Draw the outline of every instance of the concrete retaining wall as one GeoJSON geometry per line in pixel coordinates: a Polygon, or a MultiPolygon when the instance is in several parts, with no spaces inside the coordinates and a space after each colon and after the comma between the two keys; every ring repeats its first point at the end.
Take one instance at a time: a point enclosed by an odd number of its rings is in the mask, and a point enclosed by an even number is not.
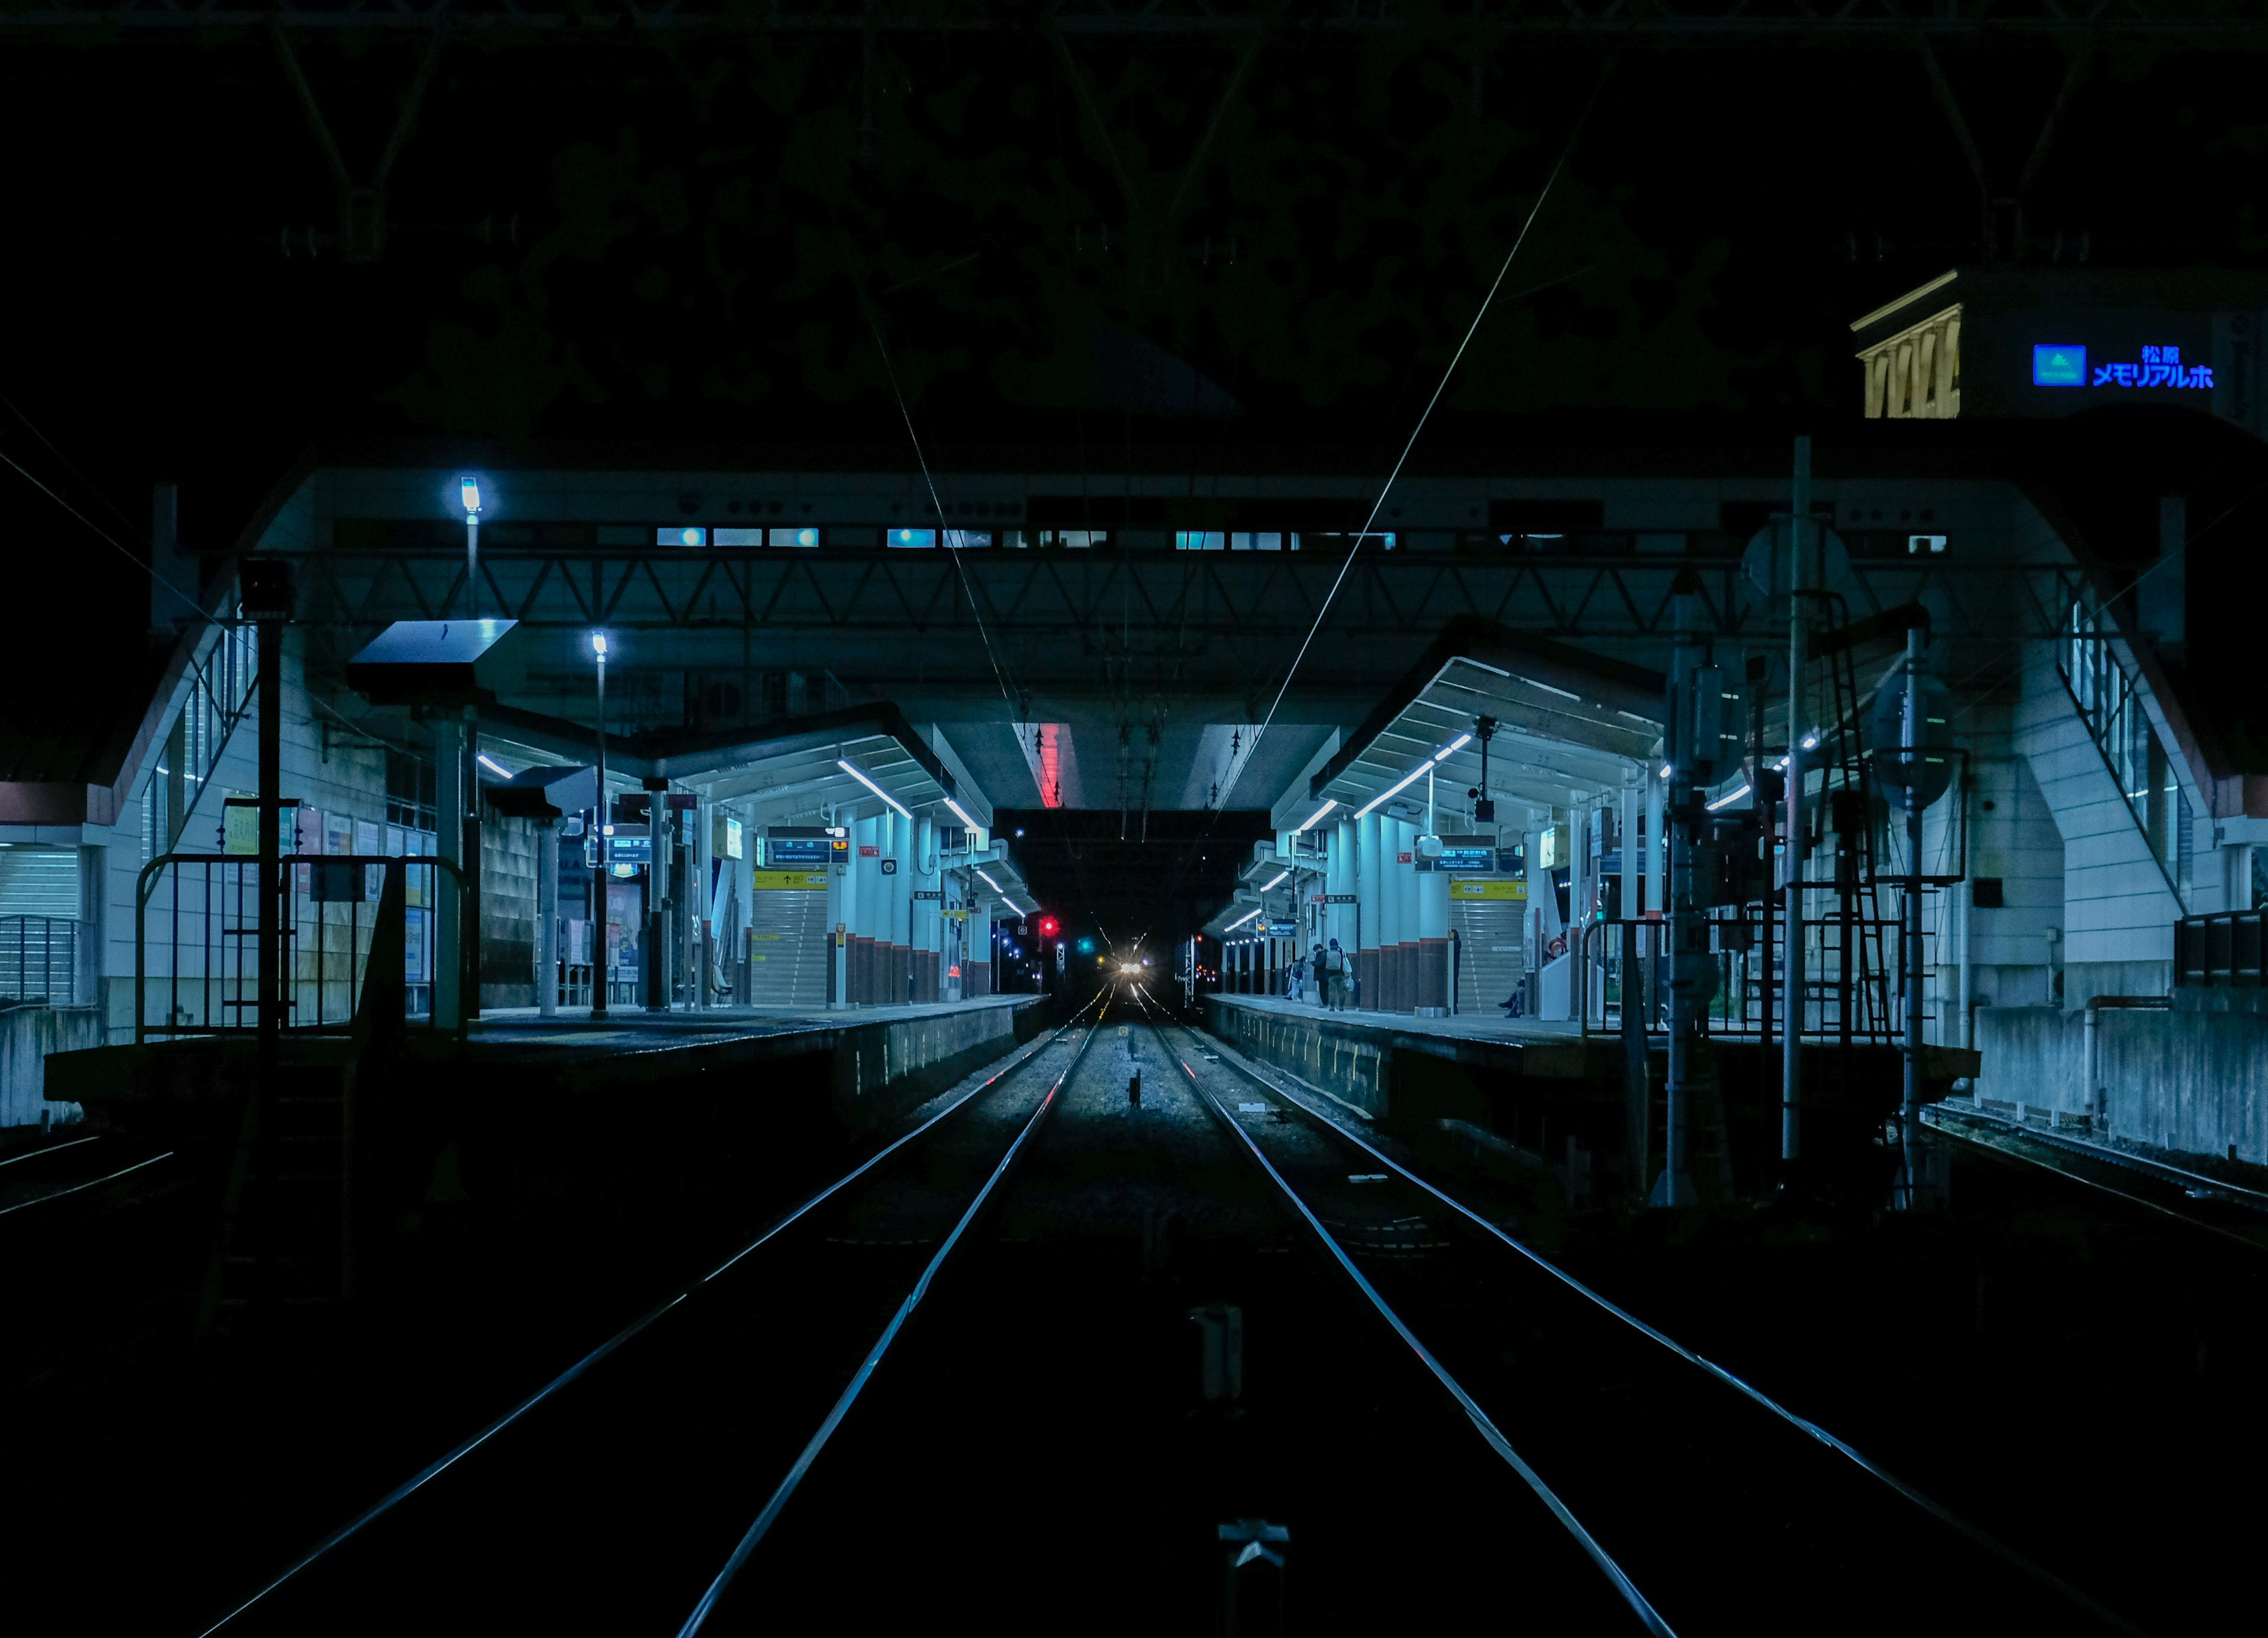
{"type": "Polygon", "coordinates": [[[1386,1038],[1373,1026],[1350,1029],[1317,1017],[1276,1015],[1249,1008],[1214,1004],[1210,1008],[1212,1032],[1248,1057],[1282,1068],[1377,1119],[1387,1115],[1389,1083],[1388,1052],[1381,1044],[1386,1038]]]}
{"type": "Polygon", "coordinates": [[[1021,1005],[996,1004],[872,1023],[845,1023],[834,1050],[833,1091],[836,1111],[846,1127],[855,1131],[870,1130],[932,1097],[980,1065],[1003,1055],[1044,1027],[1049,1008],[1035,1002],[1021,1005]]]}
{"type": "MultiPolygon", "coordinates": [[[[2095,1076],[2111,1135],[2166,1149],[2268,1164],[2268,1017],[2250,1014],[2103,1009],[2096,1012],[2095,1076]]],[[[1985,1098],[2072,1112],[2088,1112],[2094,1104],[2086,1073],[2086,1014],[2046,1008],[1980,1009],[1977,1039],[1983,1058],[1977,1091],[1985,1098]]]]}
{"type": "Polygon", "coordinates": [[[102,1010],[93,1007],[57,1010],[41,1006],[18,1006],[0,1012],[0,1127],[32,1126],[75,1122],[84,1116],[79,1104],[49,1102],[44,1097],[45,1061],[48,1054],[103,1045],[102,1010]]]}

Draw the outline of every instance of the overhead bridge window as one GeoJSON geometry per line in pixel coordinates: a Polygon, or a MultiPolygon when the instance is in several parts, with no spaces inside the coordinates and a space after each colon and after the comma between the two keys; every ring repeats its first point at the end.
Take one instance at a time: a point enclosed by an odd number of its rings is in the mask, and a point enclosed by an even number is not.
{"type": "Polygon", "coordinates": [[[817,527],[789,528],[718,527],[707,529],[688,526],[659,529],[656,535],[657,545],[683,547],[713,546],[719,548],[815,547],[821,542],[817,527]]]}
{"type": "Polygon", "coordinates": [[[1178,532],[1174,540],[1178,550],[1300,550],[1300,534],[1274,532],[1178,532]]]}

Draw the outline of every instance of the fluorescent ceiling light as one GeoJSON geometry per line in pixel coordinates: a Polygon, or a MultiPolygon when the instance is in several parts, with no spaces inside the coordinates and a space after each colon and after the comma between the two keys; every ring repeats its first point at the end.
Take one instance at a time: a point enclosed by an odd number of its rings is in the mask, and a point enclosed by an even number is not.
{"type": "Polygon", "coordinates": [[[608,638],[604,633],[593,633],[592,641],[595,655],[602,661],[608,653],[608,638]]]}
{"type": "Polygon", "coordinates": [[[1659,769],[1659,776],[1665,779],[1669,778],[1673,772],[1673,766],[1668,763],[1663,763],[1659,769]]]}
{"type": "Polygon", "coordinates": [[[1274,889],[1288,878],[1290,871],[1287,870],[1281,871],[1273,878],[1263,885],[1259,891],[1264,893],[1274,889]]]}
{"type": "Polygon", "coordinates": [[[982,828],[952,797],[946,797],[943,798],[944,803],[954,814],[961,820],[964,826],[972,830],[982,828]]]}
{"type": "Polygon", "coordinates": [[[1815,730],[1813,733],[1808,733],[1802,741],[1802,748],[1808,750],[1815,748],[1818,743],[1818,738],[1815,730]]]}
{"type": "Polygon", "coordinates": [[[1339,804],[1336,798],[1327,800],[1308,819],[1295,829],[1294,834],[1301,834],[1314,825],[1339,804]]]}
{"type": "Polygon", "coordinates": [[[1435,763],[1439,763],[1469,742],[1472,737],[1469,733],[1461,735],[1433,755],[1432,760],[1435,763]]]}
{"type": "Polygon", "coordinates": [[[476,753],[476,759],[482,765],[498,775],[508,779],[512,776],[511,772],[485,753],[476,753]]]}
{"type": "Polygon", "coordinates": [[[460,477],[460,502],[469,521],[475,519],[482,509],[482,496],[477,478],[475,474],[466,474],[460,477]]]}
{"type": "Polygon", "coordinates": [[[1394,785],[1382,791],[1357,811],[1354,817],[1359,819],[1406,788],[1431,770],[1437,764],[1471,739],[1471,734],[1462,734],[1458,738],[1432,755],[1394,785]]]}
{"type": "Polygon", "coordinates": [[[999,884],[986,872],[980,869],[975,872],[998,892],[1005,897],[1007,892],[999,884]]]}
{"type": "Polygon", "coordinates": [[[911,819],[910,812],[846,759],[838,759],[838,767],[856,779],[902,816],[911,819]]]}
{"type": "Polygon", "coordinates": [[[1223,928],[1223,932],[1233,931],[1245,922],[1256,917],[1261,912],[1259,907],[1256,907],[1236,921],[1227,924],[1223,928]]]}
{"type": "Polygon", "coordinates": [[[1715,812],[1749,794],[1751,787],[1744,782],[1735,790],[1712,802],[1706,804],[1707,811],[1715,812]]]}

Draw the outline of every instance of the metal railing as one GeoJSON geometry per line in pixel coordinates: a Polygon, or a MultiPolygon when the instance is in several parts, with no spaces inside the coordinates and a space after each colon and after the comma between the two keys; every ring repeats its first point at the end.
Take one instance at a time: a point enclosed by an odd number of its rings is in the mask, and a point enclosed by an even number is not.
{"type": "Polygon", "coordinates": [[[2176,984],[2184,987],[2260,988],[2268,983],[2268,907],[2183,918],[2175,927],[2175,976],[2176,984]]]}
{"type": "Polygon", "coordinates": [[[92,998],[79,996],[77,979],[80,922],[73,918],[20,914],[0,916],[0,1001],[40,1002],[56,1007],[84,1004],[92,998]]]}
{"type": "MultiPolygon", "coordinates": [[[[1889,1041],[1900,1038],[1903,1029],[1896,952],[1904,933],[1897,920],[1831,915],[1805,919],[1808,937],[1801,1032],[1806,1039],[1889,1041]],[[1892,958],[1879,966],[1865,959],[1864,945],[1881,939],[1892,958]]],[[[1580,1029],[1584,1035],[1619,1033],[1625,995],[1638,995],[1649,1033],[1668,1029],[1669,961],[1667,922],[1625,919],[1592,922],[1582,928],[1572,981],[1580,1029]],[[1633,942],[1633,929],[1655,929],[1653,938],[1633,942]]],[[[1712,1037],[1756,1038],[1764,1032],[1765,987],[1771,986],[1774,1035],[1786,1032],[1786,1012],[1778,938],[1767,947],[1764,926],[1752,916],[1712,916],[1710,959],[1716,970],[1716,990],[1701,1012],[1702,1032],[1712,1037]]]]}
{"type": "MultiPolygon", "coordinates": [[[[444,873],[456,883],[462,904],[463,872],[456,863],[436,856],[286,856],[281,862],[277,929],[284,1030],[298,1032],[347,1032],[355,1020],[391,872],[400,873],[405,1017],[432,1025],[438,889],[444,873]]],[[[137,879],[135,973],[136,1041],[151,1037],[251,1032],[259,1028],[258,858],[240,855],[166,854],[145,864],[137,879]],[[152,911],[165,922],[161,938],[151,940],[152,911]],[[162,999],[165,1016],[151,1019],[151,1004],[162,999]],[[151,971],[153,951],[162,970],[151,971]]],[[[473,1006],[472,991],[460,986],[464,1010],[473,1006]]]]}

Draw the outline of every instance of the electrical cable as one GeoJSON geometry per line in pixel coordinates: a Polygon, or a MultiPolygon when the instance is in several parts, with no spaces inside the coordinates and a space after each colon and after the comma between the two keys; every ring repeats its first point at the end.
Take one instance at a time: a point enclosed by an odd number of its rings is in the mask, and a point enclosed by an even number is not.
{"type": "MultiPolygon", "coordinates": [[[[1479,328],[1575,148],[1612,74],[1616,59],[1610,55],[1491,285],[1404,444],[1360,530],[1355,533],[1345,557],[1247,749],[1243,762],[1250,762],[1343,586],[1393,487],[1479,328]]],[[[1176,870],[1172,887],[1176,890],[1188,873],[1189,861],[1210,832],[1214,819],[1210,815],[1176,870]]],[[[1554,280],[1533,288],[1540,290],[1561,281],[1554,280]]],[[[1209,810],[1212,817],[1220,811],[1217,805],[1209,810]]],[[[1241,763],[1235,771],[1241,778],[1241,763]]]]}
{"type": "Polygon", "coordinates": [[[1254,738],[1256,745],[1263,737],[1354,563],[1364,540],[1376,522],[1388,495],[1455,372],[1572,153],[1612,71],[1616,59],[1609,57],[1598,82],[1579,115],[1561,152],[1490,287],[1408,437],[1366,520],[1349,547],[1348,553],[1254,738]]]}
{"type": "Polygon", "coordinates": [[[0,461],[6,464],[149,577],[180,599],[194,612],[200,615],[207,613],[196,599],[164,577],[53,488],[4,451],[0,450],[0,461]]]}

